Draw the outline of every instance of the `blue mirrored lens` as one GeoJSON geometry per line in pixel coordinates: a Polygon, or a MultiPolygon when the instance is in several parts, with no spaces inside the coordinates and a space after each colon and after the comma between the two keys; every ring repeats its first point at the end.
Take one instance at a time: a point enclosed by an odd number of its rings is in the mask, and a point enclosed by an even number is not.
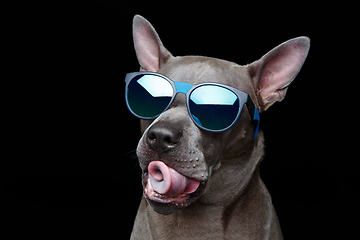
{"type": "Polygon", "coordinates": [[[239,108],[239,100],[236,94],[230,90],[220,86],[208,85],[204,85],[206,86],[201,86],[193,90],[189,98],[189,108],[192,116],[194,120],[201,126],[207,129],[212,130],[222,130],[230,126],[235,120],[238,114],[239,108]]]}
{"type": "Polygon", "coordinates": [[[171,84],[165,79],[161,77],[153,75],[140,75],[133,79],[132,79],[128,86],[127,98],[129,106],[134,113],[140,117],[152,118],[157,116],[164,111],[169,104],[172,98],[173,94],[173,88],[171,84]]]}

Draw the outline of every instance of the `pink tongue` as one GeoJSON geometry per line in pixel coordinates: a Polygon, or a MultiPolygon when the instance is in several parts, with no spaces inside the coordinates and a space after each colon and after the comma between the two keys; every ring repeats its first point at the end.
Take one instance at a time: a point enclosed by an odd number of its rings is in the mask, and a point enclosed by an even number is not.
{"type": "Polygon", "coordinates": [[[200,181],[190,178],[184,176],[173,169],[169,167],[161,161],[151,161],[148,167],[149,178],[152,188],[157,192],[168,197],[176,197],[184,193],[189,194],[194,192],[198,188],[200,181]]]}

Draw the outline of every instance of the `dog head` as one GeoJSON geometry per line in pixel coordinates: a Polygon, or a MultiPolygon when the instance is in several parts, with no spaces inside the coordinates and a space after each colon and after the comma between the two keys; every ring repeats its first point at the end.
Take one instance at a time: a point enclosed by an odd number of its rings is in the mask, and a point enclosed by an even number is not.
{"type": "MultiPolygon", "coordinates": [[[[263,153],[263,137],[261,132],[255,137],[255,125],[250,116],[249,111],[245,105],[237,122],[228,130],[221,132],[210,132],[197,127],[189,115],[184,94],[178,93],[170,107],[154,120],[141,120],[141,127],[142,135],[137,148],[137,154],[143,174],[144,197],[157,213],[168,214],[188,206],[196,200],[204,202],[226,201],[226,193],[222,190],[227,189],[231,192],[233,187],[240,189],[246,186],[261,158],[263,153]],[[219,183],[219,177],[215,174],[220,167],[229,175],[219,183]]],[[[133,23],[133,35],[136,54],[141,67],[140,70],[160,73],[175,81],[196,84],[207,82],[214,82],[228,85],[238,89],[248,94],[259,111],[264,111],[277,101],[281,101],[285,96],[288,86],[300,70],[306,58],[311,41],[306,37],[301,37],[290,40],[280,45],[269,52],[260,59],[249,65],[241,66],[231,62],[213,58],[196,56],[174,57],[164,46],[155,30],[147,20],[136,14],[133,23]]]]}

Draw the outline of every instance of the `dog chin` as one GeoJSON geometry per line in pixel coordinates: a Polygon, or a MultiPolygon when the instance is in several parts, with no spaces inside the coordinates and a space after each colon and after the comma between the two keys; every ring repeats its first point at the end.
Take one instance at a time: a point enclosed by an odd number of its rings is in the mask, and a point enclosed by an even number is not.
{"type": "Polygon", "coordinates": [[[201,195],[202,195],[206,187],[206,181],[200,182],[199,187],[193,193],[189,194],[185,194],[185,193],[175,197],[167,197],[161,194],[156,192],[152,187],[149,178],[148,173],[143,173],[144,196],[148,203],[152,206],[153,210],[160,214],[167,215],[175,212],[184,208],[188,206],[195,201],[201,195]]]}

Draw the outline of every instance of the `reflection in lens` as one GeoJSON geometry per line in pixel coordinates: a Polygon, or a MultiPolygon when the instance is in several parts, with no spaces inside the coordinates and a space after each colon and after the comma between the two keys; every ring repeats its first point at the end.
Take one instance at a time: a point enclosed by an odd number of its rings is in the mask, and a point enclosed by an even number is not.
{"type": "Polygon", "coordinates": [[[210,85],[201,86],[192,91],[189,101],[189,107],[194,120],[201,126],[208,129],[213,130],[220,130],[224,129],[228,127],[233,123],[237,116],[239,108],[239,100],[236,94],[230,90],[223,87],[210,85]]]}
{"type": "Polygon", "coordinates": [[[158,76],[152,75],[140,75],[131,81],[128,86],[128,102],[131,109],[134,113],[141,117],[146,117],[150,118],[155,117],[164,111],[170,102],[172,98],[173,94],[173,89],[171,84],[165,79],[158,76]]]}

